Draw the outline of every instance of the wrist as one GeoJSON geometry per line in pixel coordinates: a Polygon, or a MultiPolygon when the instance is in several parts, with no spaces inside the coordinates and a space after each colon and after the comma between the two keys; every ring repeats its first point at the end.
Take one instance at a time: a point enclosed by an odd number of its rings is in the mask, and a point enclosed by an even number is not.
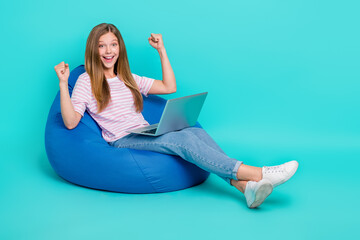
{"type": "Polygon", "coordinates": [[[59,85],[60,89],[68,89],[68,83],[66,82],[60,82],[59,85]]]}
{"type": "Polygon", "coordinates": [[[167,52],[166,51],[164,47],[157,49],[159,53],[159,54],[163,54],[167,52]]]}

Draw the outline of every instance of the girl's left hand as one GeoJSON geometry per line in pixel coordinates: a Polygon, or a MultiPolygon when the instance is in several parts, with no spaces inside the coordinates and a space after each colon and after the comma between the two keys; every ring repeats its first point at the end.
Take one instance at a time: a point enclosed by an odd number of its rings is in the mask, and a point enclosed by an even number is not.
{"type": "Polygon", "coordinates": [[[162,36],[161,34],[157,34],[151,33],[151,37],[148,38],[150,45],[155,48],[155,49],[159,51],[160,50],[164,48],[164,46],[162,36]]]}

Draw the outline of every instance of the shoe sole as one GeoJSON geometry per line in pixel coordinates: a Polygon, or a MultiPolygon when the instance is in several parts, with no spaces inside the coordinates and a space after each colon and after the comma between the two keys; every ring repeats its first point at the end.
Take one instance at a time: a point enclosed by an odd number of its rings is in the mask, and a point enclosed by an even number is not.
{"type": "Polygon", "coordinates": [[[249,208],[255,208],[261,205],[268,196],[272,193],[273,189],[273,187],[271,183],[266,183],[259,187],[255,194],[255,199],[253,203],[251,204],[249,208]]]}

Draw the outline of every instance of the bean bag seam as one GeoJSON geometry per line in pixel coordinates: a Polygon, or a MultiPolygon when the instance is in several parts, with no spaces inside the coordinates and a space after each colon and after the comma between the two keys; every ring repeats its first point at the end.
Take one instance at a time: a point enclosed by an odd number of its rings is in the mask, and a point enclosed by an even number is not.
{"type": "Polygon", "coordinates": [[[155,193],[157,191],[152,184],[151,181],[149,181],[148,177],[147,177],[140,166],[138,162],[133,155],[131,151],[129,151],[130,154],[132,158],[140,170],[142,174],[145,178],[152,188],[155,193]]]}

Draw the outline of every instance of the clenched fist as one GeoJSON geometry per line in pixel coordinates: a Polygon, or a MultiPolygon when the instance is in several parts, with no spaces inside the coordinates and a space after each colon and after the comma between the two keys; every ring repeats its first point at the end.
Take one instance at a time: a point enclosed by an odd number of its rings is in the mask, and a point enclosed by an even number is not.
{"type": "Polygon", "coordinates": [[[151,33],[151,37],[148,38],[148,40],[151,46],[155,48],[156,50],[160,50],[164,48],[164,44],[163,41],[162,36],[161,34],[157,34],[151,33]]]}
{"type": "Polygon", "coordinates": [[[63,84],[62,83],[67,85],[70,72],[69,69],[69,65],[64,63],[65,62],[62,62],[60,63],[54,67],[54,68],[59,79],[59,84],[63,84]]]}

